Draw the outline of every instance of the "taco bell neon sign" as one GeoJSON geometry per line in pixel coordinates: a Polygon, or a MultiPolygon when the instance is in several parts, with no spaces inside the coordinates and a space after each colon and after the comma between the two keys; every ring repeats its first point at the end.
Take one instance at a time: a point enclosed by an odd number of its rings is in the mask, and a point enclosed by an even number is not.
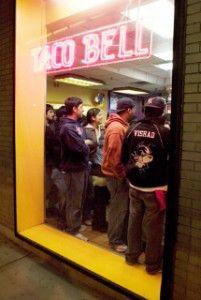
{"type": "Polygon", "coordinates": [[[144,29],[140,23],[136,22],[123,22],[81,33],[52,42],[50,42],[43,47],[33,48],[31,54],[33,58],[34,70],[37,72],[45,70],[48,73],[58,73],[71,70],[91,67],[96,66],[139,59],[146,59],[151,56],[152,38],[152,33],[149,31],[144,29]]]}

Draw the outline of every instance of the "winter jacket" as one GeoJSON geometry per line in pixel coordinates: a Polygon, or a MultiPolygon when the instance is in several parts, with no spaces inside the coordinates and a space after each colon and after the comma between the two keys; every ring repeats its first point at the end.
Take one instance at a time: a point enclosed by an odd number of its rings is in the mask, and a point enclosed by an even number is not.
{"type": "Polygon", "coordinates": [[[46,167],[50,167],[51,168],[55,167],[59,167],[61,155],[61,146],[60,141],[55,131],[55,124],[53,123],[51,124],[47,124],[45,128],[45,151],[46,167]]]}
{"type": "Polygon", "coordinates": [[[104,129],[103,128],[99,128],[99,135],[98,137],[95,128],[90,124],[89,124],[85,127],[86,137],[86,138],[92,141],[93,143],[93,144],[89,146],[90,150],[90,153],[89,158],[92,163],[101,165],[102,161],[103,151],[104,133],[104,129]]]}
{"type": "Polygon", "coordinates": [[[106,123],[105,140],[104,139],[103,156],[102,171],[106,176],[110,176],[115,177],[120,179],[125,177],[125,172],[124,167],[121,161],[121,155],[122,145],[126,132],[128,128],[128,123],[123,120],[118,114],[117,114],[112,113],[106,123]]]}
{"type": "Polygon", "coordinates": [[[159,119],[144,119],[136,124],[131,126],[128,131],[125,138],[122,149],[122,162],[126,169],[127,177],[129,181],[133,186],[145,188],[150,188],[159,187],[167,185],[167,165],[169,142],[169,129],[165,127],[161,124],[159,119]]]}
{"type": "Polygon", "coordinates": [[[62,149],[62,160],[60,166],[61,170],[67,172],[78,172],[83,171],[88,169],[89,157],[89,149],[87,145],[85,144],[84,140],[86,139],[85,132],[79,122],[76,121],[67,117],[63,118],[60,131],[60,137],[62,149]]]}

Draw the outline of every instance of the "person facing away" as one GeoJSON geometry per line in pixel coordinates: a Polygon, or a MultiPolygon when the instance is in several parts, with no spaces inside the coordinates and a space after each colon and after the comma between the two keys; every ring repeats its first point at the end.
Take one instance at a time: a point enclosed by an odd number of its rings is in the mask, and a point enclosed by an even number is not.
{"type": "Polygon", "coordinates": [[[70,233],[83,240],[87,240],[88,239],[79,232],[81,226],[82,218],[82,211],[83,201],[85,196],[86,190],[87,178],[89,166],[89,149],[87,145],[88,141],[86,138],[85,133],[82,127],[78,121],[78,119],[82,117],[83,111],[83,103],[81,99],[76,97],[71,97],[66,99],[65,103],[67,116],[63,118],[61,127],[60,131],[60,135],[62,150],[62,160],[60,166],[60,168],[65,175],[64,176],[67,187],[67,193],[65,207],[65,213],[66,231],[70,233]]]}
{"type": "Polygon", "coordinates": [[[164,118],[163,116],[166,104],[164,99],[160,97],[149,98],[145,106],[145,118],[129,128],[124,141],[122,149],[122,162],[126,170],[126,175],[128,179],[130,187],[129,193],[130,197],[129,222],[128,227],[128,250],[126,254],[126,261],[129,265],[137,263],[139,257],[142,252],[142,228],[144,229],[146,242],[145,257],[146,271],[151,274],[154,274],[161,270],[162,252],[162,247],[163,227],[166,201],[167,181],[167,167],[169,140],[169,129],[164,126],[164,118]]]}
{"type": "Polygon", "coordinates": [[[129,120],[133,118],[134,112],[134,102],[129,98],[125,97],[118,100],[117,105],[117,109],[116,113],[112,113],[109,117],[106,123],[105,130],[105,137],[103,150],[103,154],[102,173],[106,176],[107,186],[111,196],[109,208],[108,221],[108,233],[109,243],[112,249],[118,252],[125,252],[126,248],[126,237],[125,232],[127,229],[128,205],[128,186],[126,180],[126,175],[124,167],[121,161],[121,155],[122,145],[126,132],[128,128],[128,124],[129,120]]]}
{"type": "Polygon", "coordinates": [[[88,184],[86,201],[84,207],[84,224],[92,225],[92,229],[98,231],[105,232],[107,231],[106,212],[106,206],[110,197],[103,174],[101,170],[102,157],[104,137],[104,128],[101,127],[103,117],[100,108],[90,108],[87,113],[87,124],[85,128],[87,139],[91,139],[92,143],[89,147],[90,147],[90,155],[91,169],[88,184]],[[90,213],[93,209],[93,216],[92,220],[89,219],[90,213]]]}
{"type": "Polygon", "coordinates": [[[46,104],[46,109],[45,128],[45,150],[46,162],[46,166],[50,167],[52,169],[57,163],[57,152],[56,152],[58,144],[57,145],[57,140],[55,136],[55,128],[54,119],[55,113],[52,105],[48,104],[46,104]]]}
{"type": "Polygon", "coordinates": [[[62,195],[54,179],[54,176],[55,170],[58,170],[60,154],[60,144],[55,133],[55,124],[54,119],[55,113],[52,105],[46,103],[45,131],[45,180],[46,184],[45,188],[46,192],[46,215],[48,216],[55,215],[57,210],[57,203],[62,195]]]}

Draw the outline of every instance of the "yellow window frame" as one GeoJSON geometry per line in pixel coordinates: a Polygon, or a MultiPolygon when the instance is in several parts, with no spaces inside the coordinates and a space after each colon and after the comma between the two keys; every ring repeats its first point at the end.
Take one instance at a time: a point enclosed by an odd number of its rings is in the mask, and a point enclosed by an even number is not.
{"type": "Polygon", "coordinates": [[[42,17],[41,0],[16,0],[16,59],[15,102],[15,133],[16,141],[15,145],[16,153],[16,231],[19,236],[34,244],[39,246],[64,259],[68,262],[96,276],[110,283],[114,286],[118,286],[122,290],[146,299],[155,300],[160,299],[161,275],[151,276],[146,273],[144,266],[140,265],[132,266],[127,265],[123,257],[100,247],[79,240],[44,223],[44,117],[46,93],[46,73],[34,73],[30,58],[30,52],[40,41],[40,45],[44,45],[46,41],[45,33],[41,27],[41,22],[37,21],[42,17]]]}

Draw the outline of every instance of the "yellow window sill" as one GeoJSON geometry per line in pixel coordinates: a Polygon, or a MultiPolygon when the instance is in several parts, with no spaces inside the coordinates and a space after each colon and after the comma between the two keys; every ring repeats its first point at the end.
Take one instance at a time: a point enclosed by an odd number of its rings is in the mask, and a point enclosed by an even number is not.
{"type": "Polygon", "coordinates": [[[45,224],[41,225],[35,226],[27,230],[20,232],[20,235],[32,241],[56,254],[73,262],[105,279],[110,281],[140,296],[150,300],[156,300],[160,299],[161,280],[161,276],[160,274],[153,276],[147,274],[143,265],[130,266],[125,263],[124,258],[116,254],[89,243],[84,242],[45,224]]]}

